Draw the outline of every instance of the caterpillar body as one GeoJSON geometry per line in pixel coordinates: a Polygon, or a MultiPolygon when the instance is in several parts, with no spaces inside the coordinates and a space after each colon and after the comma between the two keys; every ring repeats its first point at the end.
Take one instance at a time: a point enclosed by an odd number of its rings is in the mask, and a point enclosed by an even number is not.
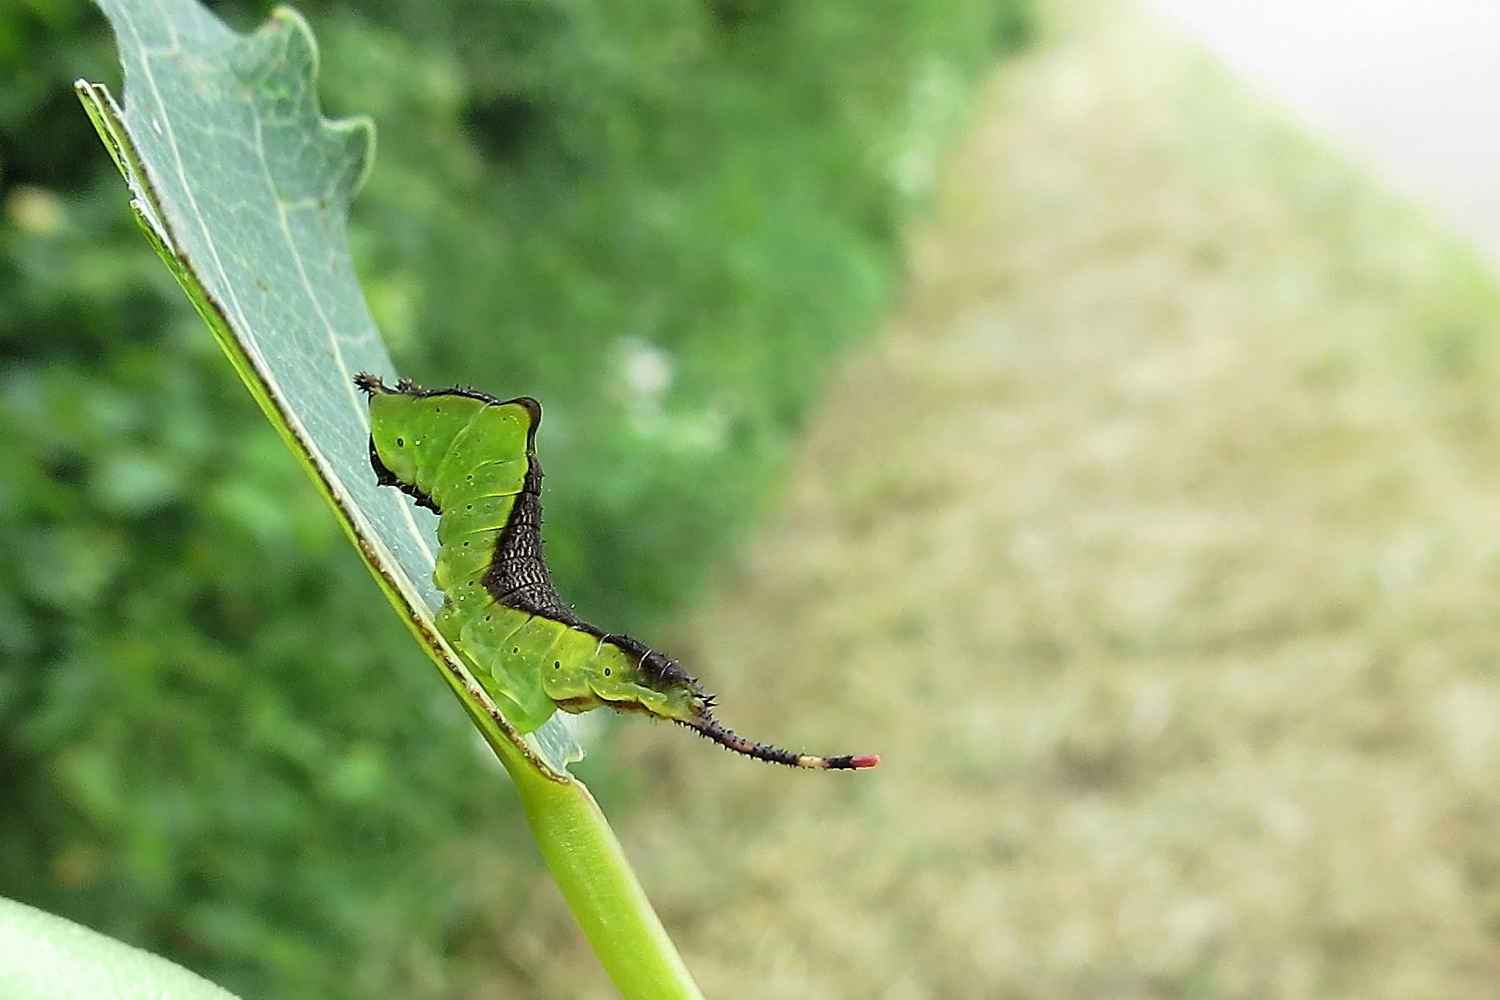
{"type": "Polygon", "coordinates": [[[368,455],[379,484],[396,488],[438,515],[438,548],[434,580],[445,599],[436,617],[437,628],[492,695],[503,699],[507,718],[523,733],[535,730],[558,709],[577,714],[597,707],[642,712],[686,726],[731,750],[758,759],[802,768],[859,769],[877,765],[877,755],[816,756],[796,753],[742,738],[718,723],[713,714],[714,699],[676,661],[629,636],[606,632],[579,619],[557,594],[544,558],[541,534],[541,467],[535,455],[535,435],[541,419],[540,403],[527,396],[504,401],[468,388],[427,390],[406,379],[390,388],[377,376],[361,372],[354,383],[369,396],[371,432],[368,455]]]}

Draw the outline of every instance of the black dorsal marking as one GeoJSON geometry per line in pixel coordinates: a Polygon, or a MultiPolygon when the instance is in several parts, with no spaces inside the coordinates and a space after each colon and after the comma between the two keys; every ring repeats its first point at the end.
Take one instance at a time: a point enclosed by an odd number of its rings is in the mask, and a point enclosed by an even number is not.
{"type": "Polygon", "coordinates": [[[482,578],[483,586],[499,603],[574,627],[583,625],[557,593],[545,560],[541,529],[542,521],[541,493],[543,473],[532,444],[535,425],[533,421],[533,435],[528,435],[527,468],[521,492],[515,496],[509,518],[497,536],[489,567],[482,578]]]}

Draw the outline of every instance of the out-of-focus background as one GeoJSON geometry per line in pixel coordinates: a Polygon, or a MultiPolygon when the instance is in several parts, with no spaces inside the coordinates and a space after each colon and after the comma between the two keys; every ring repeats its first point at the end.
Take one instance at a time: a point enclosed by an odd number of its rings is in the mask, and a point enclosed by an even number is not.
{"type": "MultiPolygon", "coordinates": [[[[858,775],[799,774],[734,758],[668,727],[604,719],[585,773],[710,997],[1489,997],[1500,974],[1500,292],[1478,228],[1455,236],[1447,187],[1351,141],[1214,34],[1107,0],[623,3],[393,1],[303,6],[322,42],[325,108],[377,116],[381,152],[354,217],[364,284],[405,375],[539,395],[547,405],[548,544],[564,593],[600,623],[640,633],[694,665],[742,733],[823,752],[882,752],[882,768],[858,775]],[[1248,85],[1204,52],[1209,46],[1251,71],[1248,85]]],[[[81,6],[28,2],[0,12],[0,423],[0,891],[158,950],[252,997],[610,996],[494,774],[447,694],[125,215],[122,189],[66,84],[115,72],[102,20],[81,6]]],[[[221,5],[231,24],[252,26],[264,6],[221,5]]]]}
{"type": "Polygon", "coordinates": [[[1500,185],[1494,180],[1500,165],[1500,117],[1495,114],[1500,84],[1500,62],[1493,57],[1500,40],[1500,5],[1478,0],[1174,0],[1143,0],[1143,5],[1179,25],[1261,90],[1315,129],[1354,153],[1362,164],[1429,203],[1494,257],[1500,260],[1500,185]]]}

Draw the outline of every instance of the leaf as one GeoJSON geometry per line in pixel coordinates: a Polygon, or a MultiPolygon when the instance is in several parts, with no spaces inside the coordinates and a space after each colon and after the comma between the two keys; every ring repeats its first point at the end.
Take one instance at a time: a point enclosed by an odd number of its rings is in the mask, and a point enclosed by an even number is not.
{"type": "Polygon", "coordinates": [[[394,371],[357,282],[347,244],[346,208],[373,161],[374,130],[369,119],[326,120],[320,115],[315,88],[318,55],[311,32],[298,14],[282,7],[253,35],[237,35],[192,0],[99,0],[115,29],[125,73],[126,106],[122,111],[104,86],[78,81],[77,91],[133,191],[132,206],[149,239],[190,296],[266,414],[313,476],[391,599],[441,666],[451,687],[501,756],[519,751],[560,779],[567,762],[581,755],[562,724],[554,719],[524,742],[433,628],[432,615],[442,600],[431,580],[435,546],[434,521],[395,491],[378,488],[369,466],[367,412],[352,378],[360,370],[391,375],[394,371]]]}
{"type": "Polygon", "coordinates": [[[0,898],[0,991],[9,1000],[136,1000],[234,1000],[234,996],[211,982],[160,957],[98,933],[81,925],[10,900],[0,898]]]}
{"type": "MultiPolygon", "coordinates": [[[[257,401],[326,496],[354,543],[511,775],[544,858],[602,964],[626,1000],[702,1000],[588,789],[565,773],[578,748],[556,718],[522,740],[432,625],[439,596],[431,581],[435,543],[433,519],[417,513],[400,493],[378,487],[369,465],[367,410],[351,379],[358,370],[390,374],[393,369],[356,284],[344,229],[347,205],[370,163],[374,132],[366,120],[327,122],[319,114],[314,87],[317,59],[311,32],[296,13],[282,8],[252,36],[237,36],[191,0],[99,0],[115,29],[125,73],[124,111],[104,86],[78,81],[78,94],[134,193],[132,205],[145,233],[195,304],[257,401]]],[[[379,697],[377,682],[350,697],[379,697]]]]}

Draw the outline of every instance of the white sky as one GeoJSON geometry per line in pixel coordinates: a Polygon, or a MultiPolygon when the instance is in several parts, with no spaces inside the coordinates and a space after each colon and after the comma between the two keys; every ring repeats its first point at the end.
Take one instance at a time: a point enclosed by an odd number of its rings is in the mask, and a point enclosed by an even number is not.
{"type": "Polygon", "coordinates": [[[1500,262],[1500,0],[1141,0],[1142,4],[1182,26],[1259,87],[1293,108],[1302,118],[1372,163],[1377,170],[1431,203],[1500,262]]]}

